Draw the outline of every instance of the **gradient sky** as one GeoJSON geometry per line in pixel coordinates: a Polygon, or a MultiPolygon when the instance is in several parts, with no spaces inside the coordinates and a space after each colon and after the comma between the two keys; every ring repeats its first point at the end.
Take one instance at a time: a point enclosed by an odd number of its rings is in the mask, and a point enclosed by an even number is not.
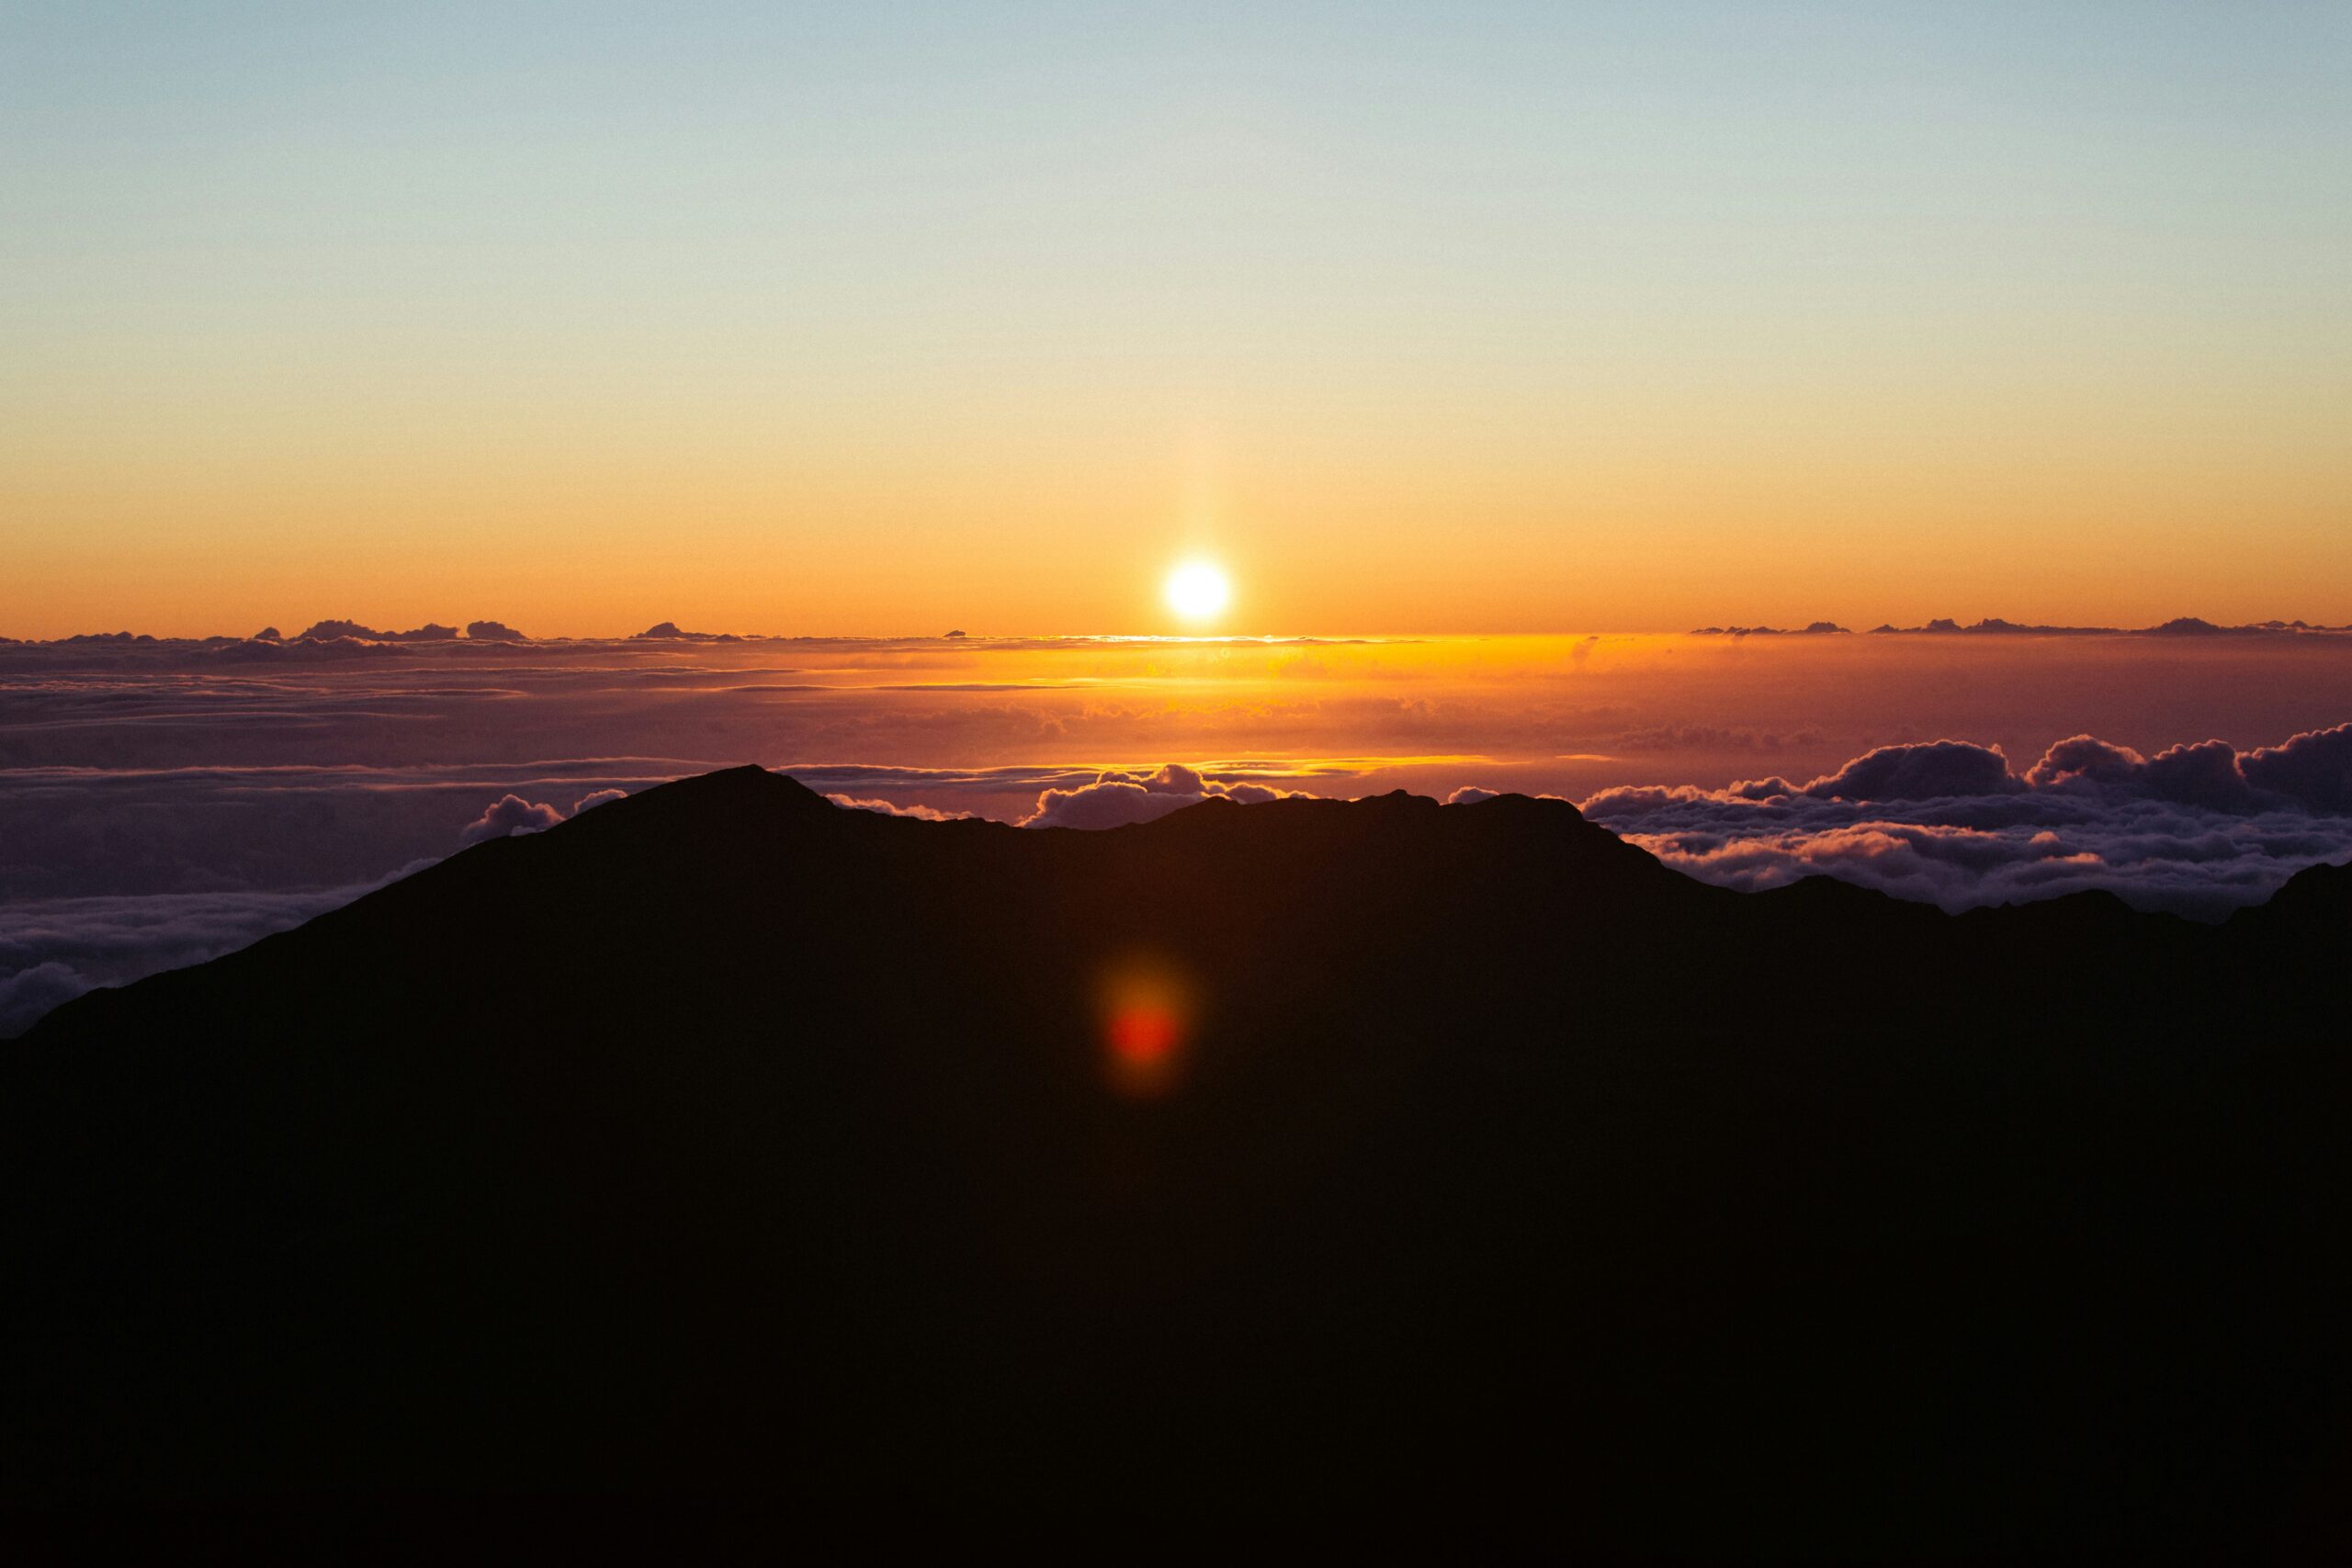
{"type": "Polygon", "coordinates": [[[1720,622],[1977,618],[2143,624],[2177,615],[2352,621],[2351,8],[2311,5],[503,6],[10,4],[0,25],[0,634],[239,632],[344,614],[381,626],[498,615],[539,635],[621,633],[658,618],[751,632],[1166,630],[1159,578],[1193,550],[1232,568],[1235,631],[1645,630],[1720,622]]]}

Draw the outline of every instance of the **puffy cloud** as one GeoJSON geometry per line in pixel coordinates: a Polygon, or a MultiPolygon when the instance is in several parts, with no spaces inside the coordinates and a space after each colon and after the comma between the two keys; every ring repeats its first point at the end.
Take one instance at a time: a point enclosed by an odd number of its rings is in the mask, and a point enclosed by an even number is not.
{"type": "Polygon", "coordinates": [[[553,805],[528,802],[519,795],[509,793],[485,809],[483,813],[461,830],[460,841],[469,846],[517,833],[537,832],[554,826],[564,819],[562,812],[553,805]]]}
{"type": "Polygon", "coordinates": [[[2173,746],[2151,760],[2132,750],[2082,734],[2054,744],[2025,776],[2030,787],[2084,790],[2106,794],[2129,794],[2225,811],[2253,806],[2254,795],[2242,773],[2236,750],[2221,739],[2173,746]]]}
{"type": "Polygon", "coordinates": [[[2129,782],[2144,765],[2144,760],[2138,751],[2107,742],[2088,735],[2078,735],[2053,744],[2026,774],[2026,782],[2034,788],[2051,787],[2079,780],[2103,784],[2129,782]]]}
{"type": "Polygon", "coordinates": [[[1104,829],[1150,821],[1214,797],[1247,804],[1269,801],[1297,793],[1254,783],[1219,781],[1184,765],[1170,763],[1149,774],[1103,771],[1090,783],[1070,789],[1048,788],[1039,795],[1035,810],[1020,826],[1104,829]]]}
{"type": "MultiPolygon", "coordinates": [[[[1585,800],[1580,809],[1589,818],[1602,812],[1613,819],[1641,818],[1694,805],[1705,809],[1728,799],[1758,798],[1739,793],[1752,786],[1746,782],[1724,791],[1710,791],[1694,785],[1642,785],[1616,786],[1600,791],[1585,800]]],[[[1796,794],[1795,786],[1788,785],[1777,794],[1783,797],[1796,794]]]]}
{"type": "Polygon", "coordinates": [[[1695,800],[1729,798],[1758,802],[1786,802],[1801,798],[1849,801],[1923,800],[1999,795],[2027,787],[2012,774],[2001,748],[1946,739],[1882,746],[1849,761],[1835,772],[1801,784],[1780,775],[1737,781],[1722,791],[1708,791],[1690,786],[1623,785],[1598,795],[1618,815],[1636,814],[1695,800]]]}
{"type": "Polygon", "coordinates": [[[1586,814],[1700,879],[1747,889],[1777,886],[1823,873],[1954,909],[2103,888],[2138,906],[2211,918],[2264,898],[2304,865],[2352,856],[2351,726],[2298,735],[2279,747],[2242,753],[2218,739],[2176,746],[2152,757],[2086,735],[2054,744],[2020,779],[2009,775],[1997,750],[1949,741],[1881,749],[1802,787],[1781,779],[1742,782],[1722,790],[1654,785],[1601,790],[1582,804],[1586,814]]]}
{"type": "MultiPolygon", "coordinates": [[[[551,804],[531,802],[517,794],[508,792],[460,831],[461,842],[469,846],[491,839],[545,830],[566,819],[566,813],[551,804]]],[[[579,799],[569,815],[575,817],[593,808],[628,797],[625,790],[608,787],[592,792],[579,799]]]]}
{"type": "MultiPolygon", "coordinates": [[[[1107,777],[1141,779],[1150,775],[1133,770],[1109,770],[1057,764],[1010,764],[978,768],[923,767],[880,764],[787,762],[777,769],[820,793],[879,788],[964,795],[984,795],[1078,788],[1107,777]]],[[[1351,780],[1390,760],[1376,758],[1285,758],[1223,761],[1197,771],[1229,784],[1261,784],[1281,795],[1280,784],[1313,779],[1351,780]]]]}
{"type": "Polygon", "coordinates": [[[2225,741],[2214,739],[2172,747],[2153,759],[2086,735],[2057,742],[2027,774],[2027,784],[2038,788],[2068,788],[2137,795],[2221,810],[2256,810],[2294,806],[2314,813],[2352,814],[2352,723],[2298,734],[2280,745],[2241,753],[2225,741]]]}
{"type": "Polygon", "coordinates": [[[1566,797],[1546,792],[1536,793],[1500,791],[1476,785],[1464,785],[1453,791],[1444,797],[1443,804],[1450,806],[1469,806],[1515,794],[1526,795],[1528,798],[1550,801],[1565,801],[1566,797]]]}
{"type": "Polygon", "coordinates": [[[2279,747],[2257,749],[2238,760],[2242,775],[2252,788],[2294,799],[2314,812],[2352,813],[2352,722],[2327,729],[2297,734],[2279,747]]]}
{"type": "Polygon", "coordinates": [[[945,821],[969,818],[970,813],[947,811],[920,804],[901,806],[879,798],[859,798],[838,793],[825,796],[841,807],[930,821],[945,821]]]}
{"type": "Polygon", "coordinates": [[[1879,748],[1852,760],[1836,773],[1812,781],[1803,793],[1820,798],[1852,800],[1904,800],[1999,794],[2024,786],[2009,773],[2007,762],[2000,749],[1949,739],[1879,748]]]}
{"type": "Polygon", "coordinates": [[[2226,811],[2252,804],[2252,793],[2240,771],[2235,749],[2218,739],[2172,747],[2148,761],[2144,775],[2149,792],[2158,798],[2226,811]]]}

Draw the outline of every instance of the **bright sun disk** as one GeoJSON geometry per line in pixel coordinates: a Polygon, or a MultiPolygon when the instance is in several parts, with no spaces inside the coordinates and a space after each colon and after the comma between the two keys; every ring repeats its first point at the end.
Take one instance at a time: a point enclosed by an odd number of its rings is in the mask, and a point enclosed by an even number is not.
{"type": "Polygon", "coordinates": [[[1211,563],[1196,561],[1181,566],[1170,575],[1165,587],[1166,603],[1182,617],[1194,621],[1207,620],[1224,610],[1231,597],[1230,584],[1223,571],[1211,563]]]}

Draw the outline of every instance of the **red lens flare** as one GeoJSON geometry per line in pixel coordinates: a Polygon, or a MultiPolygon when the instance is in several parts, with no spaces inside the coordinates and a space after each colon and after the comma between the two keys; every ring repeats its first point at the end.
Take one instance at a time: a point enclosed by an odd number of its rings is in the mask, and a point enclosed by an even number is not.
{"type": "Polygon", "coordinates": [[[1106,1074],[1114,1091],[1134,1098],[1151,1098],[1170,1091],[1182,1077],[1195,1010],[1192,988],[1173,965],[1157,959],[1129,959],[1107,970],[1098,996],[1106,1074]]]}
{"type": "Polygon", "coordinates": [[[1136,1067],[1149,1067],[1160,1062],[1176,1047],[1178,1034],[1177,1021],[1170,1010],[1147,1005],[1129,1009],[1114,1015],[1110,1029],[1112,1049],[1122,1062],[1136,1067]]]}

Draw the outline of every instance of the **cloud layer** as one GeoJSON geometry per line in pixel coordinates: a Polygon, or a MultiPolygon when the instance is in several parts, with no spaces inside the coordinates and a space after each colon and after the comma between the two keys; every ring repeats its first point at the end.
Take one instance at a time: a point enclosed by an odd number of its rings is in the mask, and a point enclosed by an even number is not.
{"type": "MultiPolygon", "coordinates": [[[[317,916],[432,863],[437,855],[414,859],[390,874],[340,886],[283,889],[225,888],[201,892],[152,892],[77,897],[18,899],[0,905],[0,1040],[20,1032],[51,1010],[96,987],[126,984],[152,974],[204,962],[317,916]]],[[[458,831],[460,847],[518,832],[538,832],[567,818],[562,809],[508,792],[458,831]]],[[[579,798],[569,816],[627,796],[623,789],[605,787],[579,798]]],[[[286,800],[269,801],[264,789],[264,809],[254,818],[265,827],[288,809],[286,800]]],[[[449,785],[415,785],[412,793],[438,795],[449,785]]],[[[306,792],[289,784],[288,797],[300,802],[306,792]]]]}
{"type": "Polygon", "coordinates": [[[96,987],[123,984],[160,971],[201,963],[313,918],[432,863],[427,859],[364,884],[314,889],[104,897],[24,901],[0,908],[0,1040],[20,1032],[48,1010],[96,987]]]}
{"type": "Polygon", "coordinates": [[[2152,757],[2084,734],[2058,742],[2020,776],[1999,749],[1950,739],[1879,748],[1804,784],[1776,776],[1710,790],[1683,785],[1603,789],[1582,803],[1587,817],[1642,844],[1681,871],[1721,886],[1761,889],[1823,873],[1954,910],[2100,888],[2139,907],[2211,918],[2265,898],[2298,869],[2352,856],[2352,724],[2299,734],[2279,745],[2242,751],[2219,739],[2175,746],[2152,757]]]}
{"type": "Polygon", "coordinates": [[[1100,773],[1091,782],[1071,788],[1049,788],[1039,795],[1035,811],[1021,822],[1023,827],[1100,829],[1150,821],[1215,797],[1247,805],[1273,800],[1296,793],[1256,783],[1219,781],[1185,765],[1170,763],[1147,775],[1114,771],[1100,773]]]}
{"type": "Polygon", "coordinates": [[[153,898],[153,966],[214,951],[169,937],[195,897],[309,908],[488,833],[540,828],[619,792],[748,761],[770,763],[865,809],[1102,826],[1149,819],[1198,799],[1480,788],[1617,800],[1610,825],[1646,835],[1700,874],[1753,884],[1818,867],[1956,903],[2099,884],[2200,909],[2258,897],[2293,863],[2335,856],[2347,808],[2342,738],[2313,728],[2352,713],[2352,637],[1563,637],[1401,640],[833,639],[522,641],[490,621],[453,637],[174,642],[128,637],[0,646],[0,942],[16,942],[0,970],[13,1006],[131,974],[22,937],[73,900],[153,898]],[[1747,779],[1738,812],[1702,790],[1640,809],[1656,793],[1609,786],[1747,779]],[[2173,739],[2222,734],[2245,744],[2302,730],[2324,738],[2264,748],[2165,747],[2173,739]],[[2018,774],[1982,746],[1920,750],[1939,735],[2001,742],[2018,774]],[[1186,757],[1189,773],[1139,761],[1186,757]]]}

